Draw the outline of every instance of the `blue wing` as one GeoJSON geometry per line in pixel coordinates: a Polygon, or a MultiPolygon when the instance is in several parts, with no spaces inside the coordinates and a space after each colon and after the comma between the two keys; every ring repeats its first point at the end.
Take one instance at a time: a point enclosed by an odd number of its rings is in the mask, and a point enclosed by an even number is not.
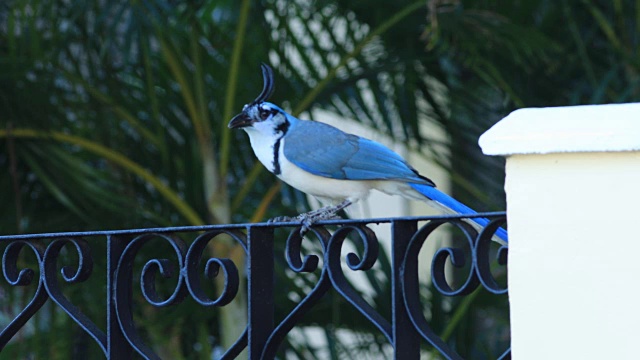
{"type": "MultiPolygon", "coordinates": [[[[285,157],[297,166],[315,175],[344,180],[396,180],[408,182],[411,187],[429,199],[434,201],[458,214],[472,214],[477,213],[470,208],[436,189],[432,181],[419,175],[402,157],[379,143],[353,135],[345,133],[338,129],[327,124],[311,121],[296,121],[291,121],[291,126],[285,138],[283,152],[285,157]]],[[[508,239],[506,230],[499,228],[495,235],[507,243],[508,239]]],[[[490,222],[487,218],[471,218],[470,220],[484,227],[490,222]]]]}
{"type": "Polygon", "coordinates": [[[421,176],[397,154],[379,143],[350,134],[345,133],[338,129],[329,125],[313,121],[294,121],[285,138],[283,152],[285,157],[297,166],[315,175],[344,180],[399,180],[414,183],[433,185],[431,181],[421,176]]]}

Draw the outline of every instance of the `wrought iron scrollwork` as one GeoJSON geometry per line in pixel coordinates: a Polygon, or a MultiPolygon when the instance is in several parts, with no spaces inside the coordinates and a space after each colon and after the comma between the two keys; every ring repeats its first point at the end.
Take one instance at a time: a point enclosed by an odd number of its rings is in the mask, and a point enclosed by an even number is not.
{"type": "MultiPolygon", "coordinates": [[[[476,266],[475,266],[478,277],[483,286],[489,291],[495,294],[505,294],[508,290],[506,286],[500,286],[492,274],[489,261],[493,234],[494,235],[498,229],[506,223],[506,219],[497,219],[491,221],[483,230],[479,235],[474,250],[474,259],[476,262],[476,266]]],[[[502,245],[498,248],[496,257],[499,265],[507,265],[508,246],[502,245]]]]}
{"type": "MultiPolygon", "coordinates": [[[[127,245],[120,258],[115,275],[114,290],[116,313],[123,335],[135,351],[147,359],[160,359],[156,353],[143,341],[136,328],[133,318],[132,303],[133,283],[133,268],[134,260],[141,248],[151,240],[156,238],[163,239],[170,244],[176,255],[179,270],[183,268],[186,246],[182,240],[168,235],[151,233],[138,236],[127,245]]],[[[184,298],[187,292],[182,271],[175,271],[175,266],[167,259],[152,259],[147,262],[142,270],[140,283],[143,296],[150,303],[159,307],[167,306],[178,303],[184,298]],[[174,290],[168,298],[163,298],[157,291],[155,285],[156,274],[160,274],[164,278],[169,278],[177,274],[177,282],[174,290]]]]}
{"type": "MultiPolygon", "coordinates": [[[[459,359],[458,355],[432,330],[423,312],[419,293],[418,256],[420,250],[430,235],[439,227],[450,222],[445,220],[435,220],[429,222],[415,233],[408,245],[401,267],[401,279],[404,303],[410,319],[418,333],[442,354],[451,359],[459,359]]],[[[477,287],[478,281],[474,272],[470,271],[465,283],[460,287],[454,290],[448,283],[445,276],[445,264],[448,258],[455,267],[463,267],[465,262],[464,253],[460,248],[446,248],[438,249],[433,258],[432,265],[432,279],[435,289],[446,295],[464,295],[469,293],[477,287]]],[[[472,227],[464,222],[459,221],[454,223],[462,230],[467,240],[473,245],[473,239],[476,233],[472,227]]]]}
{"type": "MultiPolygon", "coordinates": [[[[462,285],[456,289],[450,286],[446,278],[445,266],[448,259],[455,268],[462,268],[466,265],[467,261],[464,250],[460,248],[446,247],[437,250],[433,258],[431,270],[432,278],[433,283],[437,290],[443,294],[449,296],[467,295],[476,289],[479,283],[473,264],[466,277],[466,279],[462,285]]],[[[477,233],[473,227],[467,223],[462,221],[449,222],[459,228],[464,235],[464,238],[468,244],[470,249],[474,248],[477,233]]],[[[429,235],[431,231],[443,223],[438,222],[432,222],[424,227],[425,233],[422,239],[423,228],[418,232],[410,244],[405,262],[408,263],[409,253],[412,249],[413,243],[423,243],[429,235]]]]}
{"type": "MultiPolygon", "coordinates": [[[[462,220],[432,220],[417,231],[410,241],[401,267],[403,296],[405,307],[410,319],[418,333],[444,356],[449,359],[463,359],[446,344],[431,328],[422,310],[419,291],[418,268],[418,255],[422,247],[431,234],[439,227],[447,223],[452,224],[461,230],[470,252],[471,264],[462,285],[455,288],[450,285],[446,278],[445,264],[448,260],[456,268],[464,268],[468,261],[462,248],[447,247],[438,249],[434,255],[431,265],[432,282],[437,291],[446,296],[465,296],[471,294],[481,284],[492,293],[499,294],[506,292],[507,288],[500,288],[491,273],[489,262],[489,251],[492,238],[505,220],[493,220],[479,235],[472,225],[462,220]]],[[[506,245],[499,248],[498,258],[501,265],[506,264],[506,245]]]]}
{"type": "Polygon", "coordinates": [[[346,257],[346,263],[349,268],[354,271],[366,271],[372,268],[378,258],[379,244],[375,233],[369,228],[365,226],[343,226],[334,233],[329,242],[327,250],[327,264],[329,276],[333,287],[350,303],[381,331],[386,338],[392,343],[392,327],[388,320],[382,316],[354,290],[343,272],[341,264],[341,257],[342,247],[347,236],[352,233],[356,233],[363,246],[363,253],[361,257],[354,253],[348,253],[346,257]]]}
{"type": "Polygon", "coordinates": [[[204,270],[204,276],[212,281],[222,272],[224,277],[224,283],[223,288],[218,298],[214,299],[209,298],[201,287],[198,274],[198,266],[202,259],[204,251],[207,245],[212,239],[221,234],[226,234],[241,245],[247,254],[246,236],[238,231],[211,231],[198,236],[191,245],[186,255],[185,270],[187,281],[187,286],[192,297],[202,306],[224,306],[233,300],[237,294],[240,282],[238,269],[231,259],[223,258],[209,258],[206,262],[204,270]]]}
{"type": "MultiPolygon", "coordinates": [[[[421,249],[434,238],[432,232],[446,224],[453,225],[463,245],[438,248],[431,260],[431,282],[435,290],[446,296],[466,296],[481,287],[494,294],[505,294],[508,288],[503,283],[507,254],[507,246],[496,246],[492,238],[507,222],[503,214],[481,214],[493,220],[479,233],[461,217],[407,218],[331,221],[313,226],[304,238],[299,229],[286,223],[231,225],[56,234],[0,236],[0,245],[4,246],[2,265],[4,278],[11,287],[33,286],[34,292],[26,307],[0,332],[0,351],[49,299],[79,325],[109,359],[130,358],[134,352],[146,359],[160,359],[152,344],[146,344],[135,321],[133,307],[136,298],[161,309],[178,305],[189,295],[206,311],[227,305],[236,299],[241,288],[247,284],[249,322],[243,334],[220,356],[224,359],[234,358],[247,348],[250,359],[273,359],[288,335],[330,291],[334,290],[376,327],[394,349],[397,358],[420,358],[420,341],[426,341],[447,359],[461,359],[454,347],[434,332],[424,314],[420,291],[419,266],[421,249]],[[391,311],[374,308],[352,285],[345,271],[371,271],[380,257],[377,235],[366,225],[381,222],[393,223],[391,282],[391,311]],[[96,236],[107,236],[107,329],[101,329],[64,293],[69,286],[80,286],[92,277],[94,260],[91,250],[96,236]],[[274,281],[275,256],[283,256],[274,252],[274,230],[277,226],[290,229],[284,249],[284,257],[291,276],[303,276],[308,287],[298,291],[301,298],[281,319],[274,319],[276,291],[274,281]],[[212,254],[210,244],[223,238],[238,244],[246,263],[212,254]],[[141,260],[152,248],[151,243],[162,242],[169,254],[141,260]],[[454,285],[447,279],[445,267],[456,269],[457,280],[454,285]],[[38,268],[22,265],[18,258],[34,257],[38,268]],[[305,244],[317,245],[318,253],[304,254],[305,244]],[[345,253],[345,244],[348,240],[361,250],[345,253]],[[202,287],[209,281],[217,291],[214,296],[202,287]],[[194,234],[194,241],[185,241],[176,234],[194,234]],[[73,265],[64,264],[68,258],[76,259],[73,265]],[[330,232],[324,225],[338,226],[330,232]]],[[[511,352],[507,349],[499,358],[508,358],[511,352]]]]}
{"type": "MultiPolygon", "coordinates": [[[[44,250],[42,245],[28,241],[17,241],[9,243],[4,252],[2,259],[2,265],[4,277],[11,286],[18,286],[25,287],[29,285],[33,282],[35,275],[35,270],[28,268],[19,270],[17,263],[19,255],[23,248],[29,248],[37,258],[38,265],[40,264],[44,255],[44,250]]],[[[0,352],[4,348],[9,341],[36,313],[44,304],[48,300],[48,295],[44,287],[42,277],[37,277],[38,283],[34,294],[32,298],[26,306],[0,333],[0,352]]]]}
{"type": "MultiPolygon", "coordinates": [[[[278,347],[287,335],[307,312],[330,290],[331,284],[327,272],[326,259],[323,263],[322,271],[318,280],[313,288],[298,304],[273,331],[267,341],[262,352],[261,359],[270,359],[275,358],[278,347]]],[[[292,270],[297,273],[308,273],[316,271],[319,263],[319,259],[317,255],[307,255],[302,259],[302,244],[303,238],[300,234],[300,228],[294,228],[287,239],[285,250],[287,263],[292,270]]],[[[310,231],[319,241],[324,255],[331,235],[325,228],[316,226],[311,228],[310,231]]]]}
{"type": "Polygon", "coordinates": [[[46,249],[43,259],[43,276],[45,286],[52,300],[60,307],[85,331],[95,340],[105,354],[108,355],[107,346],[107,338],[105,333],[76,306],[66,298],[59,286],[58,280],[56,272],[59,255],[62,249],[68,245],[72,245],[76,251],[78,256],[78,267],[64,266],[59,270],[65,282],[72,284],[86,281],[89,277],[93,269],[93,260],[91,254],[89,245],[85,240],[77,238],[66,238],[53,241],[46,249]]]}
{"type": "MultiPolygon", "coordinates": [[[[204,276],[211,281],[214,281],[217,276],[221,273],[224,278],[224,282],[219,296],[215,299],[209,298],[201,287],[198,273],[199,265],[202,260],[204,251],[209,243],[218,235],[225,234],[240,245],[246,254],[248,253],[246,235],[236,230],[214,230],[199,235],[190,246],[186,256],[184,272],[186,275],[186,281],[189,292],[196,302],[205,307],[220,306],[228,305],[237,295],[240,284],[240,277],[238,269],[234,262],[230,259],[226,258],[210,258],[206,261],[204,269],[204,276]]],[[[234,358],[247,346],[247,328],[240,337],[225,353],[222,357],[223,359],[234,358]]]]}

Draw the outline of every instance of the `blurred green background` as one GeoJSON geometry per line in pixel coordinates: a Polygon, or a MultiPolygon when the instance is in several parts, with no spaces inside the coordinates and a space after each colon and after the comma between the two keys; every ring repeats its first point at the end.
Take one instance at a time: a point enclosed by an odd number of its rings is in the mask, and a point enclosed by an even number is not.
{"type": "MultiPolygon", "coordinates": [[[[301,118],[313,118],[319,108],[369,125],[396,138],[450,172],[454,196],[478,210],[503,210],[503,160],[482,156],[477,145],[478,136],[513,109],[526,107],[628,102],[640,100],[640,1],[544,0],[461,1],[315,0],[117,1],[7,0],[0,2],[0,169],[0,234],[208,224],[255,221],[306,210],[306,196],[278,182],[257,163],[244,133],[228,131],[225,124],[263,88],[259,62],[269,62],[276,72],[276,91],[271,100],[301,118]],[[446,131],[446,142],[423,131],[425,121],[446,131]]],[[[427,288],[425,312],[430,313],[432,326],[463,356],[476,359],[496,357],[508,344],[507,301],[481,292],[468,300],[442,298],[427,288]]],[[[138,315],[144,317],[145,337],[164,358],[207,358],[231,341],[220,334],[231,326],[218,311],[192,313],[182,305],[177,311],[156,313],[142,305],[138,315]]],[[[366,321],[347,323],[360,315],[336,296],[330,296],[325,304],[332,317],[310,315],[306,325],[320,325],[331,349],[317,349],[304,335],[287,341],[280,350],[283,358],[349,358],[376,357],[384,340],[366,321]],[[335,334],[346,327],[357,335],[347,342],[335,334]]],[[[48,306],[21,332],[0,357],[62,359],[101,356],[97,348],[55,306],[48,306]]],[[[104,281],[94,281],[67,294],[101,325],[104,309],[104,281]]],[[[27,289],[12,289],[2,280],[0,328],[25,305],[32,293],[27,289]]],[[[381,281],[377,296],[386,299],[389,283],[371,277],[370,282],[381,281]]],[[[233,245],[219,246],[217,256],[235,256],[233,245]]],[[[105,251],[99,246],[93,252],[99,269],[105,251]]],[[[281,293],[282,312],[293,302],[281,293]]],[[[34,261],[25,255],[24,264],[34,261]]]]}

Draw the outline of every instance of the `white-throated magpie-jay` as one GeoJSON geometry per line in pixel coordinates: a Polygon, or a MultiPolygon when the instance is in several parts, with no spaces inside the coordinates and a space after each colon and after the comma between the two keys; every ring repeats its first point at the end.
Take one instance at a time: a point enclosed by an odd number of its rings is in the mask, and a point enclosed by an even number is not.
{"type": "MultiPolygon", "coordinates": [[[[391,195],[400,195],[408,198],[425,201],[449,213],[471,214],[476,212],[437,189],[432,181],[421,175],[400,156],[380,143],[344,132],[330,125],[318,122],[301,120],[289,114],[279,107],[267,101],[274,91],[273,71],[268,65],[262,64],[264,86],[260,95],[252,102],[244,106],[242,112],[234,117],[228,124],[229,128],[242,128],[249,136],[255,155],[267,169],[288,184],[301,191],[333,204],[318,210],[303,214],[295,218],[279,218],[301,221],[305,229],[316,221],[333,218],[338,211],[368,196],[370,190],[375,189],[391,195]]],[[[472,225],[484,227],[489,221],[484,218],[472,218],[472,225]]],[[[507,241],[507,232],[500,228],[495,235],[503,242],[507,241]]]]}

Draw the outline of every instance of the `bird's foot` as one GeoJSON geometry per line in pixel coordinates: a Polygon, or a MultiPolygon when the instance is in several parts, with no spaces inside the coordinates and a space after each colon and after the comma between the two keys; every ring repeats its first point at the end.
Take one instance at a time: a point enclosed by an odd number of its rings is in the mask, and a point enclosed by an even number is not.
{"type": "Polygon", "coordinates": [[[281,216],[272,218],[268,220],[268,223],[281,222],[300,222],[301,226],[300,235],[302,236],[316,223],[320,221],[327,220],[341,219],[341,217],[337,216],[337,212],[351,205],[351,201],[345,200],[341,203],[334,206],[328,206],[301,214],[295,217],[281,216]]]}
{"type": "Polygon", "coordinates": [[[325,213],[317,213],[313,214],[309,213],[305,213],[298,216],[296,220],[300,221],[301,225],[300,235],[302,236],[316,223],[325,220],[329,220],[340,219],[342,218],[334,213],[327,212],[325,213]]]}
{"type": "Polygon", "coordinates": [[[351,204],[351,201],[345,199],[343,202],[337,205],[333,206],[326,206],[322,208],[316,210],[301,214],[295,218],[301,222],[301,226],[300,235],[303,236],[310,228],[312,226],[319,221],[341,219],[336,213],[345,208],[351,204]]]}

